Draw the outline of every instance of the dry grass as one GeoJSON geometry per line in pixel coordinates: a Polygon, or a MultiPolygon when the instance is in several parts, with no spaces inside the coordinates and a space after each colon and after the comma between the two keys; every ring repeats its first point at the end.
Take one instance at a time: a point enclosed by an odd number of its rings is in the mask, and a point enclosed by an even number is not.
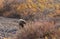
{"type": "Polygon", "coordinates": [[[34,22],[30,22],[26,24],[24,28],[20,30],[19,34],[17,39],[59,39],[60,38],[60,34],[57,33],[60,33],[60,29],[59,32],[55,27],[57,26],[53,25],[55,24],[50,22],[44,21],[45,22],[41,21],[36,21],[34,22]]]}

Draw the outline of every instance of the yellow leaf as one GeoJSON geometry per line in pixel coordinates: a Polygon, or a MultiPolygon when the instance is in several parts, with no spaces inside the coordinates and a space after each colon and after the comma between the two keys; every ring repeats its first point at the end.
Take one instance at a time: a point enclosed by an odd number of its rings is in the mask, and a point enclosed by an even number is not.
{"type": "Polygon", "coordinates": [[[45,35],[45,39],[48,39],[47,35],[46,37],[45,35]]]}
{"type": "Polygon", "coordinates": [[[27,2],[32,2],[32,0],[27,0],[27,2]]]}

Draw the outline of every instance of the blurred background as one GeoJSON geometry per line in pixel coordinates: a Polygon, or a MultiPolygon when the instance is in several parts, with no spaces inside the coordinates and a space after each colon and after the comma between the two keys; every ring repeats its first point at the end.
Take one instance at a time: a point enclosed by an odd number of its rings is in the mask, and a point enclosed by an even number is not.
{"type": "Polygon", "coordinates": [[[52,18],[59,15],[60,17],[60,0],[0,0],[0,16],[12,18],[22,18],[28,20],[41,19],[39,18],[43,19],[49,17],[47,18],[52,18]]]}

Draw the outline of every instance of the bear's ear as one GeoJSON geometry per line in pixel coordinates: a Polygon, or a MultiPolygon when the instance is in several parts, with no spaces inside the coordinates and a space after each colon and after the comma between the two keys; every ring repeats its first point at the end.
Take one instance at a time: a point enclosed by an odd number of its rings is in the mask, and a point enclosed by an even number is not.
{"type": "Polygon", "coordinates": [[[18,22],[18,23],[21,22],[21,21],[26,23],[27,22],[23,19],[19,19],[18,22]]]}
{"type": "Polygon", "coordinates": [[[26,21],[22,19],[20,19],[18,20],[19,26],[24,27],[24,24],[26,24],[26,21]]]}

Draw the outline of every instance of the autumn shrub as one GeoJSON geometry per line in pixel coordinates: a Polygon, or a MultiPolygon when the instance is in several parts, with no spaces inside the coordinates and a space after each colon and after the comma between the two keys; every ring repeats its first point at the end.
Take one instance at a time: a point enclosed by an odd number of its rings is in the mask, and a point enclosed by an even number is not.
{"type": "Polygon", "coordinates": [[[21,17],[21,18],[28,18],[26,19],[32,18],[30,19],[34,18],[39,19],[37,18],[48,17],[52,17],[58,14],[60,14],[59,12],[60,12],[59,8],[60,9],[59,5],[60,7],[60,3],[59,0],[56,1],[52,0],[1,0],[3,1],[0,0],[1,3],[0,4],[1,5],[0,8],[0,16],[9,17],[11,16],[11,17],[15,16],[14,17],[14,18],[17,17],[13,14],[21,15],[20,16],[20,17],[18,15],[18,19],[19,18],[21,17]],[[35,15],[38,14],[40,16],[35,15]],[[13,16],[10,15],[12,15],[12,14],[14,15],[13,16]],[[32,17],[32,15],[33,15],[33,16],[32,17]],[[37,17],[36,18],[36,16],[37,16],[37,17]]]}

